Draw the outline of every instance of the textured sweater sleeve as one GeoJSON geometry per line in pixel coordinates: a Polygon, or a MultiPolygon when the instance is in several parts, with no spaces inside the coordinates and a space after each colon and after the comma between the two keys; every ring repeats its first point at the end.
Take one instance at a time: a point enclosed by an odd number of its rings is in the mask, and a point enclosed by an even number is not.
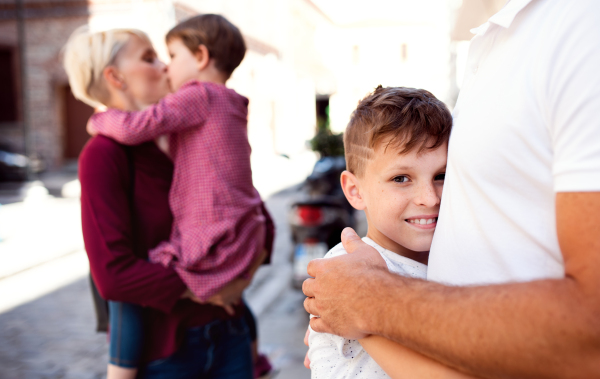
{"type": "Polygon", "coordinates": [[[79,163],[79,173],[82,190],[81,200],[82,210],[82,224],[85,247],[89,258],[91,272],[100,293],[106,300],[123,301],[154,308],[169,313],[186,287],[174,270],[149,262],[134,255],[132,247],[132,230],[127,192],[130,188],[127,158],[122,147],[103,137],[104,143],[90,143],[81,155],[79,163]]]}
{"type": "Polygon", "coordinates": [[[110,109],[104,112],[94,114],[89,121],[89,127],[94,132],[111,138],[125,145],[134,145],[153,140],[161,135],[180,132],[191,128],[200,127],[206,119],[210,105],[210,94],[208,87],[197,81],[192,81],[181,87],[177,92],[168,95],[157,104],[153,105],[142,111],[133,112],[110,109]]]}

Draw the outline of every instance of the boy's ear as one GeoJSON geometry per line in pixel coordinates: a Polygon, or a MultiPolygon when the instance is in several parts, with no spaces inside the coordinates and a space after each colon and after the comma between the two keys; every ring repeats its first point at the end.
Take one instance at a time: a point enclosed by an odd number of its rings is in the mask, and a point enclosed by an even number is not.
{"type": "Polygon", "coordinates": [[[202,45],[199,45],[195,55],[198,62],[198,71],[200,71],[204,69],[208,66],[210,59],[210,55],[208,49],[205,45],[201,44],[202,45]]]}
{"type": "Polygon", "coordinates": [[[346,198],[353,207],[358,210],[364,210],[366,207],[364,200],[361,195],[360,182],[358,178],[353,174],[346,170],[342,172],[340,180],[342,188],[346,198]]]}
{"type": "Polygon", "coordinates": [[[108,66],[102,71],[103,77],[110,87],[121,90],[126,90],[126,85],[124,81],[117,68],[113,66],[108,66]]]}

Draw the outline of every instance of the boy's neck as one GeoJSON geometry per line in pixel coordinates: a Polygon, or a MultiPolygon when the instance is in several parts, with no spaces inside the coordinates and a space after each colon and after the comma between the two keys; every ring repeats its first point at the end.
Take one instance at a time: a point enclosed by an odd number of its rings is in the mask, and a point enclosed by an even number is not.
{"type": "Polygon", "coordinates": [[[196,80],[203,82],[207,82],[225,85],[229,77],[221,71],[217,69],[214,64],[207,65],[203,70],[199,71],[196,80]]]}
{"type": "Polygon", "coordinates": [[[366,238],[367,237],[374,241],[377,244],[385,249],[397,254],[413,260],[426,265],[428,264],[428,260],[429,252],[419,252],[410,250],[390,239],[378,230],[369,226],[366,238]]]}

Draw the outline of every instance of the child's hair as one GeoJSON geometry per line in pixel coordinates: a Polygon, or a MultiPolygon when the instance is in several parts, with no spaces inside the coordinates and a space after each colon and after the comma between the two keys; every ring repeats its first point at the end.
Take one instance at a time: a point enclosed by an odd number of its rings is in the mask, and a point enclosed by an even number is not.
{"type": "Polygon", "coordinates": [[[134,35],[149,42],[149,38],[144,32],[133,29],[116,29],[98,32],[90,32],[89,27],[85,25],[74,30],[64,48],[63,65],[68,77],[69,83],[74,97],[93,107],[105,105],[109,98],[109,93],[103,75],[103,70],[110,65],[115,64],[118,58],[118,54],[130,39],[134,35]]]}
{"type": "Polygon", "coordinates": [[[380,85],[370,94],[360,101],[352,116],[344,134],[344,144],[347,169],[357,176],[362,176],[364,172],[366,161],[373,158],[374,151],[378,143],[387,142],[386,147],[399,148],[399,154],[405,154],[417,148],[419,153],[426,149],[435,149],[449,140],[452,124],[452,118],[447,106],[426,90],[402,87],[388,87],[384,88],[380,85]]]}
{"type": "Polygon", "coordinates": [[[206,46],[211,58],[215,59],[215,65],[217,69],[224,73],[229,77],[232,73],[239,65],[245,56],[246,48],[243,36],[238,28],[222,16],[214,14],[205,14],[190,18],[177,25],[168,32],[166,36],[167,44],[173,39],[180,39],[189,50],[193,53],[197,52],[200,45],[206,46]]]}

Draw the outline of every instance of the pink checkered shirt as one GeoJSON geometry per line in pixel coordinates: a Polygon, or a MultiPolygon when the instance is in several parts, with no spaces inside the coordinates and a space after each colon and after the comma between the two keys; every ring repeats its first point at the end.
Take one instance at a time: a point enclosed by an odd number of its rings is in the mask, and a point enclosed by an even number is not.
{"type": "Polygon", "coordinates": [[[205,300],[217,292],[233,279],[244,275],[263,248],[265,241],[265,218],[260,197],[253,185],[250,163],[251,150],[247,137],[247,125],[248,99],[219,84],[192,81],[184,85],[175,93],[168,95],[157,104],[139,112],[111,110],[93,115],[89,124],[94,131],[126,145],[135,145],[152,140],[161,135],[170,134],[170,153],[174,162],[174,174],[169,200],[174,219],[170,240],[162,243],[148,253],[151,261],[174,267],[187,285],[200,299],[205,300]]]}

